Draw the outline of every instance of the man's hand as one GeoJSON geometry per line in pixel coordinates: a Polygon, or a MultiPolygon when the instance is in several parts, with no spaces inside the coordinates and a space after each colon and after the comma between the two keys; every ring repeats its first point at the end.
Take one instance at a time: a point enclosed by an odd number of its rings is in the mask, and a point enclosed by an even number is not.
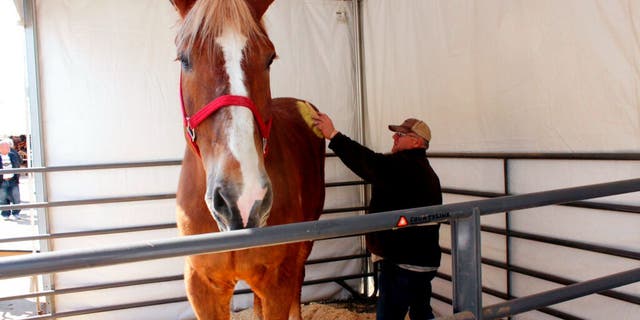
{"type": "Polygon", "coordinates": [[[335,128],[331,119],[328,115],[320,112],[318,112],[316,116],[312,116],[313,122],[313,126],[321,131],[323,136],[327,139],[331,139],[339,132],[335,128]]]}

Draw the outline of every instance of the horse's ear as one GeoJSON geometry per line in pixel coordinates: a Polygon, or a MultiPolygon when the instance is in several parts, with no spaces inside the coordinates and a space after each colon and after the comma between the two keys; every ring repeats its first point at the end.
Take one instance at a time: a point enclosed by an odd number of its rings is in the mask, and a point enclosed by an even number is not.
{"type": "Polygon", "coordinates": [[[254,10],[255,16],[256,14],[257,19],[261,19],[264,14],[268,8],[274,0],[247,0],[247,2],[254,10]]]}
{"type": "Polygon", "coordinates": [[[170,1],[180,15],[180,16],[184,18],[197,0],[170,0],[170,1]]]}

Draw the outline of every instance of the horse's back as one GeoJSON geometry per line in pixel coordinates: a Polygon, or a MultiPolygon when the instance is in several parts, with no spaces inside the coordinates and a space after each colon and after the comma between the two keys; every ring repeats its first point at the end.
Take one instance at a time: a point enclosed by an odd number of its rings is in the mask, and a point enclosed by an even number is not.
{"type": "Polygon", "coordinates": [[[281,208],[297,208],[301,210],[303,215],[302,219],[291,217],[283,220],[284,223],[289,222],[316,220],[321,213],[324,203],[324,179],[325,143],[324,138],[318,137],[304,117],[308,117],[306,108],[312,108],[310,112],[315,112],[315,108],[301,100],[292,98],[277,98],[272,100],[271,108],[273,121],[271,135],[267,147],[266,165],[275,190],[274,206],[272,213],[281,208]],[[286,201],[290,203],[280,203],[286,201]]]}

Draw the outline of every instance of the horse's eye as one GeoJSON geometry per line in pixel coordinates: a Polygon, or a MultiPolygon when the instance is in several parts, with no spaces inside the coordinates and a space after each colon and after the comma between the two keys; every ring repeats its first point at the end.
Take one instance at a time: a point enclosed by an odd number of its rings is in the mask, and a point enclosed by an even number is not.
{"type": "Polygon", "coordinates": [[[180,60],[182,68],[186,71],[190,71],[192,67],[191,62],[188,56],[183,54],[180,54],[178,58],[178,60],[180,60]]]}
{"type": "Polygon", "coordinates": [[[266,64],[267,69],[270,69],[270,65],[271,66],[273,62],[277,57],[276,53],[273,53],[270,57],[267,62],[267,66],[266,64]]]}

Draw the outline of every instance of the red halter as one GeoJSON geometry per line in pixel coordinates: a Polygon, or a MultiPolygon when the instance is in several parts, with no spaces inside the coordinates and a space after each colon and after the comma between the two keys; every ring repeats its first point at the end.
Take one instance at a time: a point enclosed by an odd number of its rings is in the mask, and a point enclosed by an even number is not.
{"type": "Polygon", "coordinates": [[[192,147],[194,148],[198,155],[200,155],[200,151],[196,143],[196,137],[195,128],[213,113],[224,107],[233,106],[247,107],[253,114],[255,119],[258,124],[263,144],[263,154],[266,155],[267,151],[267,140],[270,134],[272,119],[267,122],[264,121],[252,100],[247,97],[234,95],[222,95],[210,102],[192,116],[187,115],[184,103],[182,88],[182,73],[180,76],[180,98],[185,128],[191,142],[192,147]]]}

